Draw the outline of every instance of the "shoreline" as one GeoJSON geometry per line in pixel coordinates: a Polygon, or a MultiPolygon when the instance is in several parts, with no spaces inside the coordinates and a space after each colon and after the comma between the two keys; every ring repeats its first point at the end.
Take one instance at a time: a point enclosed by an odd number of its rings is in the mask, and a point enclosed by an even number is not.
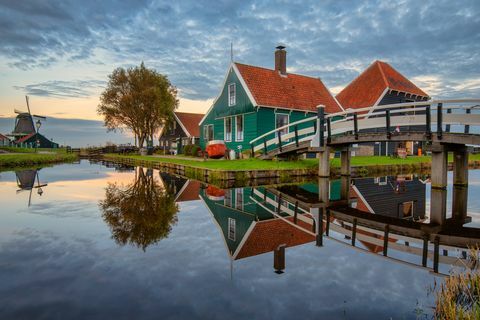
{"type": "MultiPolygon", "coordinates": [[[[108,154],[96,159],[101,160],[110,161],[133,166],[139,166],[161,170],[178,175],[208,183],[214,184],[218,186],[233,187],[237,187],[262,184],[263,181],[282,183],[295,182],[300,182],[318,178],[318,161],[317,166],[309,168],[282,168],[260,169],[248,169],[227,170],[223,169],[202,167],[198,165],[199,161],[195,161],[197,165],[191,164],[187,164],[182,161],[172,161],[171,157],[168,161],[160,157],[136,156],[128,156],[108,154]]],[[[431,162],[402,163],[404,159],[392,159],[392,163],[386,164],[358,165],[351,164],[351,177],[359,177],[382,174],[388,175],[418,173],[430,174],[431,162]]],[[[336,165],[335,161],[331,161],[331,177],[340,176],[340,166],[336,165]]],[[[469,163],[469,169],[475,169],[480,168],[480,157],[474,157],[469,163]]],[[[453,165],[449,158],[449,170],[453,170],[453,165]]]]}

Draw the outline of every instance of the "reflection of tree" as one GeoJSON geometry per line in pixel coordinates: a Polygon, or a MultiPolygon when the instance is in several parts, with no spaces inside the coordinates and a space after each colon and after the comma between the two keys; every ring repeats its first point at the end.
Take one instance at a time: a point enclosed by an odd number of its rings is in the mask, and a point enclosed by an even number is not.
{"type": "Polygon", "coordinates": [[[149,170],[145,173],[143,168],[139,168],[134,183],[126,186],[115,183],[110,183],[106,189],[105,199],[101,201],[99,205],[103,212],[102,216],[105,221],[110,227],[113,237],[119,245],[124,245],[130,243],[140,247],[145,250],[148,245],[153,244],[168,236],[172,225],[176,223],[178,208],[174,200],[174,194],[165,189],[157,182],[149,170]]]}

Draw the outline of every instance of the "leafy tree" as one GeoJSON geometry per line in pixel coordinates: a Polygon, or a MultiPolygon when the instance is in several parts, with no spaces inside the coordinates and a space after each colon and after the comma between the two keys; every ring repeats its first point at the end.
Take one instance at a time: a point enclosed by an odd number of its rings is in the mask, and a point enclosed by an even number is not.
{"type": "Polygon", "coordinates": [[[144,142],[149,138],[153,140],[153,136],[164,126],[173,121],[173,112],[178,105],[177,94],[176,88],[172,86],[167,77],[152,69],[147,69],[142,61],[141,66],[126,69],[122,68],[115,69],[109,77],[109,81],[107,87],[101,95],[100,99],[100,103],[97,109],[98,114],[103,116],[105,125],[109,131],[126,128],[130,129],[138,140],[138,147],[143,147],[144,142]]]}
{"type": "Polygon", "coordinates": [[[171,230],[171,226],[175,224],[177,220],[178,207],[175,202],[175,196],[173,192],[161,186],[154,178],[152,169],[148,169],[146,174],[143,168],[138,168],[135,181],[129,185],[120,185],[116,183],[111,183],[107,186],[104,200],[100,201],[99,205],[102,211],[102,216],[104,220],[109,226],[112,232],[112,236],[118,244],[123,245],[130,243],[144,250],[150,245],[156,243],[167,236],[171,230]]]}

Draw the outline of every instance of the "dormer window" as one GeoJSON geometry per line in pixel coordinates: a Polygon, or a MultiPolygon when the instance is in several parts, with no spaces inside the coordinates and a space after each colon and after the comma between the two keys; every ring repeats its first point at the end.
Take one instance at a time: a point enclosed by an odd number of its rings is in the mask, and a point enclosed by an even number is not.
{"type": "Polygon", "coordinates": [[[236,103],[236,88],[235,83],[232,83],[228,85],[228,100],[229,106],[234,106],[236,103]]]}

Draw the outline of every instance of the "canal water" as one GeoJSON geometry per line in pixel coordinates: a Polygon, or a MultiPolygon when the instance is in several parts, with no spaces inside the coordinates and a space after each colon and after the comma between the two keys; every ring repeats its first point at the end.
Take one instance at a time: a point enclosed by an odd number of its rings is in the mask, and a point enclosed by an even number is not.
{"type": "MultiPolygon", "coordinates": [[[[154,170],[94,163],[83,161],[77,164],[65,164],[39,169],[0,173],[0,318],[5,319],[295,319],[405,319],[430,318],[434,301],[432,291],[450,270],[457,268],[466,254],[465,249],[441,245],[438,272],[433,272],[432,253],[428,255],[427,267],[422,267],[422,245],[419,239],[390,235],[386,257],[382,232],[357,225],[354,236],[352,222],[330,215],[321,226],[324,230],[328,219],[328,237],[325,232],[320,244],[315,236],[319,229],[318,204],[319,184],[315,181],[300,185],[275,186],[224,190],[154,170]]],[[[401,175],[350,180],[348,207],[389,219],[428,223],[431,191],[428,176],[401,175]]],[[[480,171],[469,171],[468,218],[461,225],[475,231],[480,225],[480,171]]],[[[341,201],[341,181],[333,180],[328,183],[330,201],[341,201]]],[[[451,195],[446,205],[451,209],[451,195]]]]}

